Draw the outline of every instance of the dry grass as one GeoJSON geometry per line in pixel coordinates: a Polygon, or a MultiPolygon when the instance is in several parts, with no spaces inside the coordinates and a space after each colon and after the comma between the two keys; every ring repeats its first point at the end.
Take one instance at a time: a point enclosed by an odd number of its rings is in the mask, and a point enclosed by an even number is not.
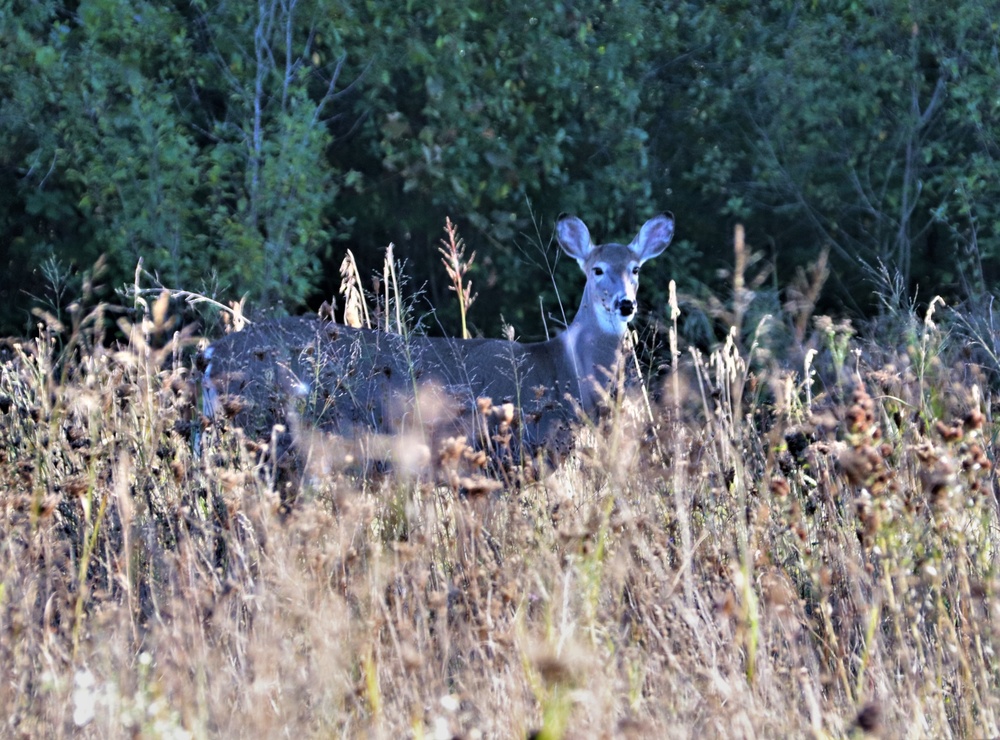
{"type": "Polygon", "coordinates": [[[588,431],[572,459],[545,480],[490,494],[389,475],[365,479],[344,471],[310,479],[288,511],[268,469],[260,469],[235,431],[207,440],[200,459],[192,455],[191,383],[161,305],[118,352],[86,339],[90,322],[82,320],[60,352],[51,336],[0,353],[0,713],[3,737],[33,737],[685,737],[993,737],[1000,735],[998,530],[992,390],[971,363],[953,362],[946,331],[906,316],[876,342],[858,340],[845,325],[818,323],[826,348],[793,370],[754,364],[754,351],[733,340],[708,357],[689,352],[651,405],[623,399],[604,428],[588,431]]]}

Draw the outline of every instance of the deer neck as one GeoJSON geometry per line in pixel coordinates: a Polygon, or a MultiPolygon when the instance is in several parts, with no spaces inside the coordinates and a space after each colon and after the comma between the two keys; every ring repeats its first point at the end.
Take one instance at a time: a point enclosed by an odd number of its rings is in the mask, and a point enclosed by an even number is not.
{"type": "Polygon", "coordinates": [[[582,308],[567,329],[557,338],[562,343],[568,366],[571,370],[573,377],[572,382],[578,389],[580,402],[587,412],[593,411],[601,397],[600,389],[607,390],[616,374],[621,360],[623,336],[603,330],[582,308]]]}

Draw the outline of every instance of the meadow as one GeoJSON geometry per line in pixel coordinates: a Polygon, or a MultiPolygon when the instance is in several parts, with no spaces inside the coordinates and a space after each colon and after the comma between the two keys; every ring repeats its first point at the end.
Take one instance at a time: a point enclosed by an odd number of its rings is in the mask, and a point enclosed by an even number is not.
{"type": "MultiPolygon", "coordinates": [[[[865,325],[813,315],[809,286],[766,317],[756,314],[743,278],[711,315],[722,339],[703,349],[684,342],[676,303],[637,335],[637,380],[610,400],[605,419],[582,427],[574,454],[555,470],[534,470],[528,462],[499,474],[460,441],[430,453],[431,471],[411,473],[345,459],[318,474],[292,475],[238,430],[200,417],[192,358],[198,328],[176,324],[171,296],[135,294],[131,314],[116,317],[120,342],[105,341],[111,308],[82,296],[61,316],[39,313],[39,337],[0,343],[0,735],[7,737],[672,737],[1000,737],[998,523],[996,488],[996,351],[989,311],[894,303],[865,325]]],[[[335,448],[339,440],[312,434],[313,443],[335,448]]]]}

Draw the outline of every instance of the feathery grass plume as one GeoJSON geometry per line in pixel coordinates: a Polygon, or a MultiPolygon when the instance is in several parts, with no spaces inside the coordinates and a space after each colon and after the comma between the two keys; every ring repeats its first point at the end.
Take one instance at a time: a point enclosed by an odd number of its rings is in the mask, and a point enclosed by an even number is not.
{"type": "Polygon", "coordinates": [[[361,286],[361,279],[354,256],[351,250],[347,250],[345,257],[341,264],[340,271],[342,278],[339,293],[344,297],[344,311],[343,318],[345,326],[371,328],[371,319],[361,286]]]}
{"type": "Polygon", "coordinates": [[[472,283],[466,277],[474,262],[476,254],[474,250],[467,260],[465,254],[465,243],[458,235],[457,228],[450,219],[446,218],[445,232],[447,236],[447,240],[442,239],[438,250],[442,257],[442,262],[451,281],[450,289],[456,293],[459,303],[461,334],[461,338],[466,339],[470,337],[467,325],[467,312],[477,296],[472,293],[472,283]]]}

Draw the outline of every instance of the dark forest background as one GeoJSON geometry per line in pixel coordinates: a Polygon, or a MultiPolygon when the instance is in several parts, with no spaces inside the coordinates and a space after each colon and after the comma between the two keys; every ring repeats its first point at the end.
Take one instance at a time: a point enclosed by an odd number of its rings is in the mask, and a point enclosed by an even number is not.
{"type": "MultiPolygon", "coordinates": [[[[769,286],[776,294],[828,249],[833,273],[822,298],[828,309],[861,316],[878,310],[871,275],[884,265],[918,301],[940,294],[957,301],[991,292],[1000,278],[1000,72],[998,3],[918,0],[700,3],[579,0],[552,4],[498,1],[455,3],[317,0],[0,1],[0,334],[29,332],[32,306],[73,298],[73,281],[105,254],[109,287],[132,281],[138,259],[165,284],[232,301],[247,292],[253,307],[277,306],[291,312],[316,305],[337,289],[339,261],[349,247],[369,272],[392,241],[426,307],[453,304],[436,250],[448,215],[478,255],[471,277],[480,297],[469,318],[483,334],[496,335],[501,313],[527,338],[542,335],[539,293],[551,302],[554,290],[539,246],[548,245],[556,215],[566,210],[584,217],[597,241],[628,240],[647,217],[667,209],[677,215],[677,238],[668,255],[649,266],[641,298],[655,312],[662,310],[669,277],[691,293],[708,290],[731,261],[732,227],[743,222],[748,240],[771,264],[769,286]]],[[[564,301],[575,302],[576,267],[556,270],[564,301]]],[[[456,333],[445,311],[440,326],[456,333]]]]}

